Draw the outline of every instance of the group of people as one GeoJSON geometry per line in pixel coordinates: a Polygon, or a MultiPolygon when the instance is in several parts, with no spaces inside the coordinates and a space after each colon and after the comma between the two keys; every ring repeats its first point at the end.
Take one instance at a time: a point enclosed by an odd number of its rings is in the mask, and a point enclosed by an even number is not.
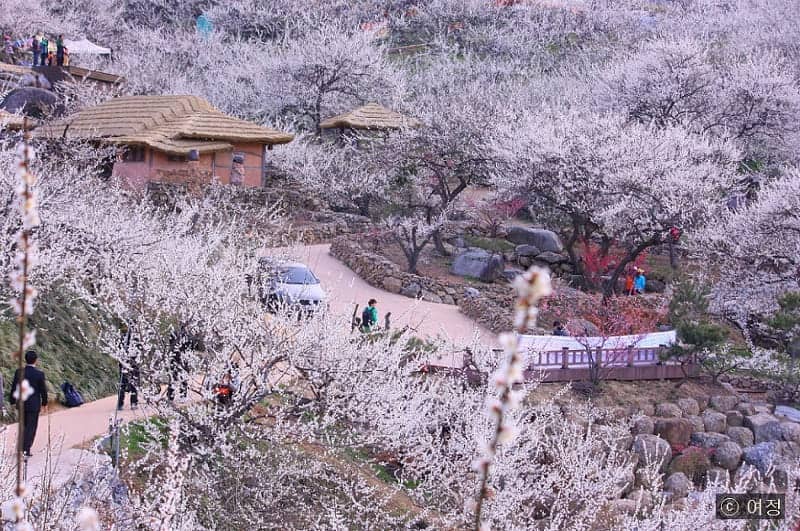
{"type": "Polygon", "coordinates": [[[646,284],[646,278],[643,269],[636,267],[627,272],[625,279],[625,293],[628,295],[642,294],[645,292],[646,284]]]}
{"type": "Polygon", "coordinates": [[[11,35],[5,35],[3,45],[3,61],[10,63],[15,63],[14,57],[17,51],[23,53],[29,51],[33,54],[32,66],[54,66],[63,67],[69,65],[69,50],[65,45],[64,36],[60,35],[53,41],[48,38],[44,33],[39,32],[26,41],[20,40],[12,40],[11,35]]]}

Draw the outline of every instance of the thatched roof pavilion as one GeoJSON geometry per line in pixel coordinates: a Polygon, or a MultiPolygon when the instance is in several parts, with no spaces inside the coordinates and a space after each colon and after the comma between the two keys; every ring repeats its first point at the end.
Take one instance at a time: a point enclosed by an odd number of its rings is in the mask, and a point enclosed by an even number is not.
{"type": "Polygon", "coordinates": [[[330,129],[334,128],[347,129],[378,130],[388,130],[419,126],[422,124],[418,120],[406,116],[381,106],[375,103],[370,103],[341,115],[326,119],[320,125],[320,129],[330,129]]]}
{"type": "Polygon", "coordinates": [[[203,99],[195,96],[181,95],[177,96],[130,96],[115,98],[79,112],[65,120],[38,129],[36,135],[47,138],[57,138],[99,140],[115,144],[134,146],[145,146],[172,155],[186,155],[195,149],[199,154],[231,150],[236,143],[250,143],[270,146],[289,142],[293,139],[293,135],[227,116],[203,99]]]}

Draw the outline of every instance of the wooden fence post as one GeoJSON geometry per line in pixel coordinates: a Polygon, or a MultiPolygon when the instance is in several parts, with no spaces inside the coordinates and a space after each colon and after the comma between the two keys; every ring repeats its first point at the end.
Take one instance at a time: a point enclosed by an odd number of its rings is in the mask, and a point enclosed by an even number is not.
{"type": "Polygon", "coordinates": [[[562,369],[567,369],[568,367],[568,360],[569,348],[565,346],[566,347],[562,347],[562,369]]]}
{"type": "Polygon", "coordinates": [[[601,366],[602,358],[602,348],[597,346],[596,351],[596,357],[595,362],[598,368],[601,366]]]}
{"type": "Polygon", "coordinates": [[[634,350],[633,345],[629,345],[627,349],[627,366],[629,367],[633,367],[634,365],[634,350]]]}

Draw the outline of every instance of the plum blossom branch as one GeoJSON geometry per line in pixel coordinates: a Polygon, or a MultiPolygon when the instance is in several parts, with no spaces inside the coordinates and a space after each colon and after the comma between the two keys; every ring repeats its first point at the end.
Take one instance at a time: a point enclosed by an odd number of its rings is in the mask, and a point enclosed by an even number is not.
{"type": "Polygon", "coordinates": [[[552,287],[548,270],[534,266],[514,280],[514,287],[519,295],[515,306],[514,331],[500,334],[498,338],[506,356],[505,360],[492,377],[492,382],[499,393],[499,398],[490,398],[487,403],[489,411],[495,422],[495,429],[491,440],[483,450],[483,455],[475,461],[475,467],[480,475],[480,484],[475,507],[474,530],[483,529],[481,518],[483,502],[486,497],[490,466],[499,445],[507,443],[514,439],[518,429],[507,420],[507,412],[518,406],[521,395],[513,390],[514,384],[521,383],[524,377],[519,343],[520,335],[525,333],[538,317],[538,301],[552,293],[552,287]]]}
{"type": "Polygon", "coordinates": [[[29,170],[34,153],[29,144],[29,134],[26,133],[22,143],[17,149],[16,172],[18,181],[16,190],[22,221],[22,226],[16,236],[16,251],[12,269],[9,276],[11,287],[18,295],[9,302],[17,316],[19,341],[17,353],[18,369],[20,383],[13,393],[18,405],[17,455],[17,466],[15,498],[4,504],[3,510],[4,516],[12,516],[18,530],[30,527],[25,521],[25,507],[24,496],[26,489],[23,479],[24,403],[33,393],[32,385],[24,378],[24,351],[35,343],[35,332],[27,330],[27,317],[32,314],[37,290],[28,283],[30,270],[36,265],[36,254],[32,231],[40,224],[35,187],[36,178],[29,170]]]}

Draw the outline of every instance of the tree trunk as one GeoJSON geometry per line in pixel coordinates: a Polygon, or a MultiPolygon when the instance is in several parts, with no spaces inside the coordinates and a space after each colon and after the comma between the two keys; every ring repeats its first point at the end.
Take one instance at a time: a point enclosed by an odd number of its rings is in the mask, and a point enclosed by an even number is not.
{"type": "Polygon", "coordinates": [[[572,225],[573,225],[572,232],[569,237],[565,239],[565,244],[564,246],[568,256],[573,266],[574,274],[583,276],[584,270],[582,262],[575,252],[575,244],[577,243],[579,236],[579,223],[574,219],[572,225]]]}
{"type": "Polygon", "coordinates": [[[433,235],[433,240],[436,250],[440,255],[445,256],[449,256],[452,254],[444,247],[444,243],[441,234],[439,230],[436,230],[433,235]]]}
{"type": "Polygon", "coordinates": [[[658,243],[658,239],[651,239],[641,244],[630,251],[628,253],[620,262],[613,271],[611,278],[604,287],[603,298],[608,298],[616,292],[616,285],[621,275],[624,271],[627,265],[634,261],[643,251],[658,243]]]}

